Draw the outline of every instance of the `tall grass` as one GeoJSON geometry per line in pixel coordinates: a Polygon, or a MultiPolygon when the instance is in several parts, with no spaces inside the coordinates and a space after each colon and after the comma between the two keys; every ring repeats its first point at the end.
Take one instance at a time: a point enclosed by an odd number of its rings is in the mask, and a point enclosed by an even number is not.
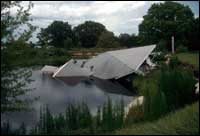
{"type": "Polygon", "coordinates": [[[40,112],[40,118],[37,124],[31,130],[31,131],[26,133],[26,127],[23,123],[23,126],[16,130],[11,129],[10,123],[8,122],[4,123],[3,129],[1,126],[2,134],[19,134],[24,135],[22,134],[47,135],[60,134],[60,135],[75,134],[95,134],[109,132],[123,127],[124,125],[124,104],[123,100],[114,104],[113,103],[109,97],[107,101],[102,107],[99,107],[95,116],[92,116],[88,106],[84,102],[80,103],[72,103],[68,105],[67,104],[66,110],[64,114],[53,115],[50,111],[48,107],[49,106],[41,107],[40,112]]]}
{"type": "Polygon", "coordinates": [[[164,115],[169,112],[174,111],[182,107],[195,101],[195,80],[192,73],[189,71],[185,69],[180,67],[179,64],[177,57],[173,56],[172,57],[169,65],[162,65],[160,70],[155,71],[151,73],[145,77],[137,77],[136,80],[133,80],[133,84],[137,89],[139,93],[139,94],[144,96],[143,115],[143,120],[154,120],[164,115]]]}
{"type": "Polygon", "coordinates": [[[147,122],[143,123],[144,122],[137,124],[133,124],[133,125],[123,129],[116,131],[110,134],[125,135],[130,135],[128,134],[135,135],[199,135],[199,102],[196,102],[195,104],[189,105],[182,109],[175,111],[177,112],[172,112],[166,116],[159,119],[155,121],[151,122],[147,122]]]}

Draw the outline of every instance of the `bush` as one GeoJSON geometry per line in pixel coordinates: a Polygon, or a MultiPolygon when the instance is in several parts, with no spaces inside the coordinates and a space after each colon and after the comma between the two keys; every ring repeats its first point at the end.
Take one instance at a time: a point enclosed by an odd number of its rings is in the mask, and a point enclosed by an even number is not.
{"type": "Polygon", "coordinates": [[[192,103],[195,99],[194,100],[195,92],[195,80],[191,71],[188,71],[180,67],[179,68],[178,62],[179,63],[176,56],[172,56],[169,66],[168,65],[164,65],[161,67],[161,71],[155,71],[151,73],[145,77],[140,76],[133,81],[134,84],[139,93],[139,94],[144,96],[144,120],[153,120],[158,118],[162,116],[171,111],[173,111],[188,104],[192,103]]]}
{"type": "MultiPolygon", "coordinates": [[[[173,69],[178,67],[178,66],[180,63],[177,56],[173,55],[170,57],[169,67],[173,69]]],[[[164,67],[168,67],[166,66],[164,65],[164,67]]]]}
{"type": "Polygon", "coordinates": [[[178,68],[171,64],[173,67],[174,68],[168,67],[166,66],[162,67],[161,73],[158,85],[159,85],[159,90],[163,92],[165,94],[168,107],[168,109],[169,111],[174,110],[178,108],[182,107],[193,102],[193,100],[195,93],[195,80],[192,73],[181,68],[178,68]]]}
{"type": "Polygon", "coordinates": [[[165,55],[165,53],[161,52],[160,54],[154,55],[152,60],[154,61],[152,62],[165,61],[166,60],[165,55]]]}

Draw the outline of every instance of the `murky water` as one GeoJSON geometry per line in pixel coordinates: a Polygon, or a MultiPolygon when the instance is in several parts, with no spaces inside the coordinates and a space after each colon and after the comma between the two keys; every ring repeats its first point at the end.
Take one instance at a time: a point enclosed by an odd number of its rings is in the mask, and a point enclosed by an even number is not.
{"type": "Polygon", "coordinates": [[[53,114],[64,112],[68,103],[73,102],[80,102],[84,101],[89,107],[92,113],[96,112],[98,106],[100,106],[107,101],[108,95],[113,102],[119,101],[123,98],[125,105],[126,105],[132,101],[134,97],[134,93],[126,89],[118,83],[114,83],[110,81],[97,79],[86,79],[82,77],[74,78],[53,78],[47,75],[43,75],[40,71],[40,68],[36,68],[32,70],[32,75],[31,79],[35,80],[27,87],[34,88],[34,90],[29,92],[23,97],[29,98],[39,97],[39,100],[35,101],[29,106],[34,110],[27,112],[24,111],[5,114],[1,114],[1,122],[7,120],[11,123],[14,128],[19,126],[23,122],[29,127],[33,126],[37,121],[38,123],[40,106],[43,106],[47,104],[50,110],[53,114]]]}

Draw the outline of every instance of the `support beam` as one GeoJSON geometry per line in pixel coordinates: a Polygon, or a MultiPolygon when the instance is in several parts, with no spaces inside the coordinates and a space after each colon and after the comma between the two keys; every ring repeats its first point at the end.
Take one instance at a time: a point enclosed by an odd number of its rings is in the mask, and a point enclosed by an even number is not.
{"type": "Polygon", "coordinates": [[[171,40],[172,38],[172,52],[174,55],[175,50],[174,49],[174,36],[172,36],[171,40]]]}

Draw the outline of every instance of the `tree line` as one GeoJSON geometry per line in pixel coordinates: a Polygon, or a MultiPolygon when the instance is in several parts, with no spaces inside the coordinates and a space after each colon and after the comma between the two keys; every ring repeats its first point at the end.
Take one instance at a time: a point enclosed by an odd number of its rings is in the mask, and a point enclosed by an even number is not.
{"type": "Polygon", "coordinates": [[[199,42],[199,18],[195,18],[193,12],[189,7],[179,3],[175,2],[165,2],[163,3],[153,4],[148,10],[147,14],[143,16],[143,21],[138,25],[139,31],[138,35],[132,34],[122,33],[118,36],[115,36],[113,32],[107,30],[103,24],[97,22],[91,21],[85,21],[84,23],[77,26],[73,27],[67,22],[59,21],[53,21],[50,25],[45,28],[42,28],[40,32],[37,36],[39,40],[37,44],[42,45],[40,46],[51,45],[57,47],[69,48],[78,47],[88,48],[97,47],[105,48],[114,47],[130,47],[146,45],[151,44],[157,44],[159,47],[159,49],[171,50],[171,37],[174,36],[175,38],[175,44],[177,48],[181,46],[185,47],[191,50],[197,50],[199,42]]]}

